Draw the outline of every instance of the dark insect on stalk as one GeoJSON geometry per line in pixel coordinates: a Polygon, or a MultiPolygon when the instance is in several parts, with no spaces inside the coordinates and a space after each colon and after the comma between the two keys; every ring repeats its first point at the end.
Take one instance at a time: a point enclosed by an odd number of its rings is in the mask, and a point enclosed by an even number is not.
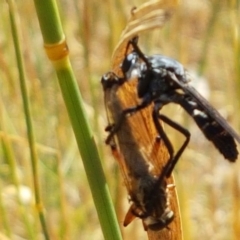
{"type": "MultiPolygon", "coordinates": [[[[125,56],[121,66],[123,77],[116,77],[115,81],[120,85],[127,81],[130,81],[134,77],[138,79],[137,90],[138,99],[141,101],[134,106],[129,106],[122,111],[122,115],[112,129],[106,141],[108,143],[120,127],[125,116],[132,115],[153,103],[152,119],[159,134],[168,149],[170,157],[165,169],[166,177],[170,176],[171,173],[178,160],[190,141],[190,132],[186,129],[170,118],[160,113],[160,109],[167,104],[172,103],[179,104],[194,120],[207,139],[212,142],[224,157],[231,162],[235,162],[238,156],[237,146],[235,140],[240,144],[240,137],[235,131],[219,113],[219,112],[210,105],[208,101],[199,94],[192,86],[188,85],[189,79],[182,65],[173,59],[162,55],[156,55],[146,56],[140,49],[137,44],[138,38],[136,37],[128,42],[128,49],[130,46],[133,50],[129,53],[127,48],[125,56]],[[159,119],[178,131],[184,135],[186,139],[175,155],[171,142],[159,122],[159,119]]],[[[109,84],[104,75],[101,81],[107,86],[109,84]]]]}
{"type": "MultiPolygon", "coordinates": [[[[153,122],[148,120],[151,118],[152,106],[148,106],[142,111],[135,114],[129,118],[123,117],[121,125],[112,137],[107,142],[110,146],[113,154],[119,165],[124,181],[124,183],[127,188],[131,204],[124,221],[124,226],[130,224],[135,217],[142,219],[145,230],[160,230],[166,228],[175,218],[174,213],[171,209],[170,204],[170,196],[175,194],[173,183],[166,178],[163,168],[169,156],[166,148],[160,138],[156,138],[157,132],[153,122]]],[[[136,90],[137,80],[123,85],[119,84],[117,76],[113,73],[109,72],[104,77],[103,86],[109,126],[105,129],[111,133],[115,126],[114,124],[123,116],[122,113],[127,105],[135,103],[137,95],[136,90]]],[[[168,232],[163,234],[169,234],[168,232]]]]}

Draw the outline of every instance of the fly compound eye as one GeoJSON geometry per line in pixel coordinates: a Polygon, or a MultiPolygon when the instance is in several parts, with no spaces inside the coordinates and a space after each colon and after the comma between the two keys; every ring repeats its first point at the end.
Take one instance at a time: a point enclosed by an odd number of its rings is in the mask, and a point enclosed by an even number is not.
{"type": "Polygon", "coordinates": [[[129,71],[132,67],[136,65],[137,60],[137,56],[136,53],[131,53],[127,55],[124,60],[121,66],[123,72],[125,73],[129,71]]]}
{"type": "Polygon", "coordinates": [[[138,54],[134,52],[128,54],[125,58],[121,66],[122,71],[126,78],[129,79],[133,77],[138,77],[140,68],[138,60],[139,58],[138,54]]]}

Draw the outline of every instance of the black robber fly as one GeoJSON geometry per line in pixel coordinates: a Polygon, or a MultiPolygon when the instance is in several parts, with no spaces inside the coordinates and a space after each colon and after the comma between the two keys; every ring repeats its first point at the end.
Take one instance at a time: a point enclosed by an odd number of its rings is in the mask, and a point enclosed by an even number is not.
{"type": "MultiPolygon", "coordinates": [[[[137,44],[139,38],[135,37],[130,40],[127,47],[125,57],[121,65],[123,76],[116,79],[114,84],[122,84],[126,81],[131,81],[132,77],[138,79],[137,91],[138,97],[142,101],[135,106],[131,106],[122,111],[122,116],[112,129],[106,141],[109,142],[113,136],[118,130],[122,123],[123,119],[127,116],[135,113],[154,103],[152,114],[154,124],[160,136],[164,142],[169,152],[170,158],[165,170],[166,176],[169,177],[174,167],[190,140],[190,132],[170,118],[160,113],[161,108],[169,103],[175,103],[180,105],[192,117],[207,139],[212,142],[224,157],[231,162],[235,162],[238,156],[237,146],[235,140],[240,144],[240,137],[235,131],[219,113],[219,112],[210,105],[208,101],[199,94],[192,86],[188,85],[189,79],[187,73],[181,64],[175,60],[162,55],[155,55],[147,56],[141,51],[137,44]],[[159,122],[159,119],[183,134],[187,138],[175,155],[171,142],[159,122]],[[128,53],[131,46],[132,52],[128,53]]],[[[103,85],[107,88],[111,83],[103,76],[102,81],[103,85]]]]}

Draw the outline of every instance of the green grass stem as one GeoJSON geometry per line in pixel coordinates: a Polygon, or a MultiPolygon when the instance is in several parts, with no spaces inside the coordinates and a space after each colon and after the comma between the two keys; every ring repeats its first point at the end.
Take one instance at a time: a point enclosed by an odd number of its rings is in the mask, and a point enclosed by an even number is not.
{"type": "Polygon", "coordinates": [[[30,110],[30,106],[27,89],[26,84],[26,75],[23,62],[22,51],[20,44],[16,18],[17,14],[14,4],[12,0],[8,0],[9,10],[10,21],[13,39],[17,63],[19,74],[20,85],[24,111],[27,130],[27,134],[29,143],[30,155],[34,185],[35,202],[37,211],[39,215],[39,217],[45,238],[47,240],[49,239],[46,222],[43,211],[43,205],[40,192],[39,180],[38,165],[38,160],[35,143],[34,133],[31,114],[30,110]]]}
{"type": "MultiPolygon", "coordinates": [[[[83,162],[93,198],[97,211],[99,219],[105,239],[121,239],[121,236],[116,217],[104,175],[96,145],[91,131],[83,108],[83,101],[76,82],[68,56],[66,56],[56,61],[52,62],[55,68],[62,94],[71,122],[78,146],[83,162]]],[[[45,45],[54,45],[65,41],[63,33],[59,16],[55,1],[46,1],[34,0],[45,45]]]]}

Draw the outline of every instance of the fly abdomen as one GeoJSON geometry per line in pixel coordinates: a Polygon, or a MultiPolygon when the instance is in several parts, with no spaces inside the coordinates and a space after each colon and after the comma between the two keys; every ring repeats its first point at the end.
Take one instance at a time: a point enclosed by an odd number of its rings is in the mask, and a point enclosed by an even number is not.
{"type": "Polygon", "coordinates": [[[203,133],[207,139],[211,141],[214,145],[226,159],[232,162],[235,162],[237,158],[238,154],[237,147],[233,137],[217,122],[210,116],[204,112],[198,104],[191,99],[191,102],[190,99],[185,99],[181,103],[182,107],[192,116],[196,123],[203,133]]]}
{"type": "Polygon", "coordinates": [[[236,144],[233,138],[222,126],[209,116],[203,112],[202,112],[198,110],[194,110],[192,116],[197,124],[204,134],[205,136],[208,140],[212,141],[216,148],[222,153],[225,158],[232,162],[233,162],[237,159],[238,153],[237,149],[236,144]]]}

